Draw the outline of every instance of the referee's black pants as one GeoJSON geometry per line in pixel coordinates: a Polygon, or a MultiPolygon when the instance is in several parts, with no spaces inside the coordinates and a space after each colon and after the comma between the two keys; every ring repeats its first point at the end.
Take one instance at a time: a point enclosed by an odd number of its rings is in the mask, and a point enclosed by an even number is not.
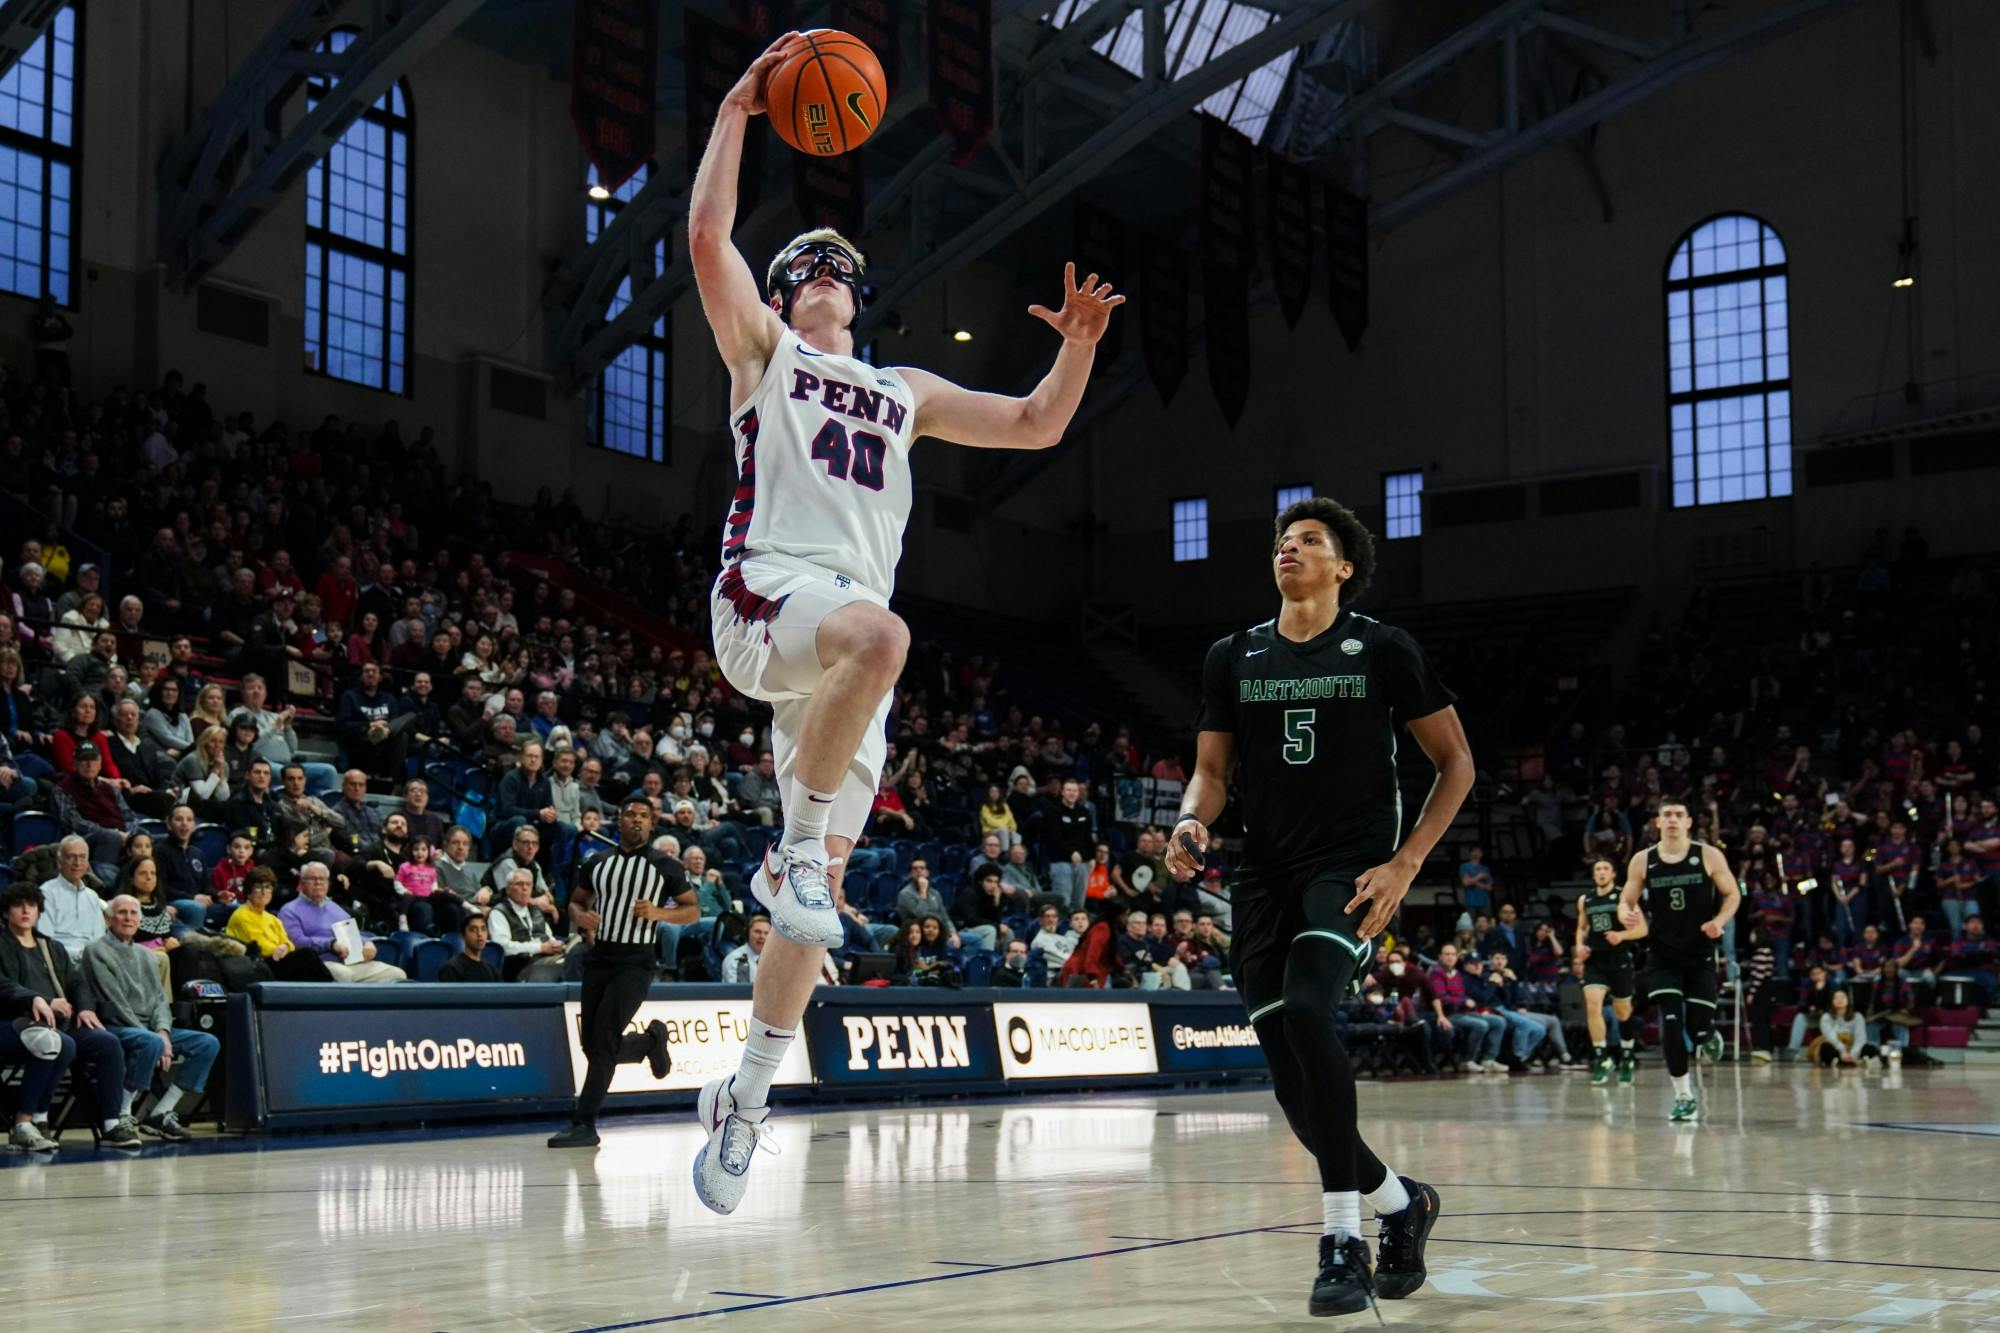
{"type": "Polygon", "coordinates": [[[650,1039],[644,1034],[625,1031],[649,993],[654,973],[654,957],[650,947],[607,945],[600,942],[592,948],[585,962],[581,984],[581,1044],[587,1059],[587,1074],[572,1117],[573,1124],[594,1126],[618,1064],[642,1061],[650,1051],[650,1039]]]}

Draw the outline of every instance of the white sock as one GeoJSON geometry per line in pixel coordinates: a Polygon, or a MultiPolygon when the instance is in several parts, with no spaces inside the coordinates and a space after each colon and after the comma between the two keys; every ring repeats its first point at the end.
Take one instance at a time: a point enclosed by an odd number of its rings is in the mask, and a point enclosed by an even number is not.
{"type": "Polygon", "coordinates": [[[1409,1205],[1410,1197],[1399,1176],[1392,1170],[1388,1170],[1384,1183],[1373,1191],[1364,1191],[1361,1196],[1376,1214],[1385,1217],[1397,1214],[1409,1205]]]}
{"type": "Polygon", "coordinates": [[[121,1107],[121,1115],[130,1115],[136,1098],[139,1094],[139,1090],[128,1089],[124,1091],[121,1107]]]}
{"type": "Polygon", "coordinates": [[[1677,1098],[1692,1098],[1691,1075],[1682,1075],[1670,1077],[1673,1090],[1677,1098]]]}
{"type": "Polygon", "coordinates": [[[786,804],[785,830],[780,843],[780,847],[789,847],[798,843],[822,843],[828,831],[829,819],[836,793],[816,791],[795,780],[789,784],[791,798],[786,804]]]}
{"type": "Polygon", "coordinates": [[[31,1122],[39,1126],[48,1124],[48,1111],[33,1113],[31,1118],[31,1122]]]}
{"type": "Polygon", "coordinates": [[[115,1119],[110,1119],[102,1122],[101,1129],[103,1133],[109,1133],[116,1127],[119,1122],[115,1119]]]}
{"type": "Polygon", "coordinates": [[[153,1115],[158,1116],[163,1115],[174,1110],[184,1093],[183,1089],[177,1086],[170,1086],[166,1093],[161,1097],[153,1109],[153,1115]]]}
{"type": "Polygon", "coordinates": [[[1324,1233],[1339,1236],[1352,1236],[1360,1234],[1360,1194],[1355,1191],[1327,1191],[1322,1194],[1324,1223],[1323,1228],[1324,1233]]]}
{"type": "Polygon", "coordinates": [[[751,1032],[730,1090],[739,1109],[748,1111],[766,1106],[770,1085],[796,1036],[796,1030],[777,1029],[752,1017],[751,1032]]]}

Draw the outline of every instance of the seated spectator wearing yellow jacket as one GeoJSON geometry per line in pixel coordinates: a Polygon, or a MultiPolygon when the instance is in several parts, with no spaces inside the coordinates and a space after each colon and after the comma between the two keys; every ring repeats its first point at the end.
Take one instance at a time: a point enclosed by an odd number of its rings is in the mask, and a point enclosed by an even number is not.
{"type": "Polygon", "coordinates": [[[297,949],[279,916],[268,910],[276,888],[276,875],[270,867],[252,867],[244,879],[243,902],[230,917],[226,934],[242,942],[265,961],[280,981],[332,981],[333,977],[322,960],[313,951],[297,949]]]}

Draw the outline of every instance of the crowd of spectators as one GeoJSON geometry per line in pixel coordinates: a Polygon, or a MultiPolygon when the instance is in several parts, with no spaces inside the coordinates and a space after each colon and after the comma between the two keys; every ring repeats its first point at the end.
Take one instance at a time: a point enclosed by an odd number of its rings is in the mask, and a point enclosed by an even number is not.
{"type": "MultiPolygon", "coordinates": [[[[573,977],[591,938],[589,904],[571,891],[578,865],[614,844],[611,812],[632,792],[656,806],[661,846],[688,868],[702,918],[658,929],[662,976],[747,980],[767,934],[743,879],[783,821],[765,709],[733,692],[705,648],[715,532],[687,518],[652,534],[587,521],[569,496],[510,511],[480,481],[452,478],[434,433],[328,419],[302,432],[212,407],[204,387],[171,373],[157,389],[90,400],[46,384],[0,379],[0,502],[27,527],[0,569],[0,819],[17,888],[35,890],[36,930],[81,961],[135,904],[134,942],[159,980],[396,982],[411,974],[413,937],[448,941],[439,977],[472,981],[573,977]]],[[[1572,1064],[1561,1009],[1568,902],[1543,919],[1547,890],[1599,853],[1622,860],[1651,839],[1651,811],[1669,794],[1691,801],[1699,837],[1731,855],[1768,969],[1751,1002],[1768,1003],[1813,965],[1869,1015],[1903,1014],[1902,990],[1963,973],[1992,1004],[1996,958],[1983,922],[2000,868],[2000,826],[1978,661],[1995,660],[1996,599],[1976,567],[1940,568],[1913,531],[1894,552],[1880,533],[1853,575],[1806,577],[1796,642],[1723,631],[1704,592],[1674,628],[1652,624],[1615,716],[1566,726],[1510,793],[1538,851],[1497,865],[1469,851],[1456,885],[1468,917],[1444,940],[1413,913],[1344,1015],[1418,1068],[1572,1064]]],[[[829,981],[1212,988],[1228,986],[1227,839],[1200,884],[1179,884],[1164,872],[1165,834],[1126,788],[1183,782],[1182,736],[1150,748],[1132,727],[1035,711],[994,661],[919,639],[893,702],[886,772],[841,895],[848,940],[829,962],[829,981]]]]}

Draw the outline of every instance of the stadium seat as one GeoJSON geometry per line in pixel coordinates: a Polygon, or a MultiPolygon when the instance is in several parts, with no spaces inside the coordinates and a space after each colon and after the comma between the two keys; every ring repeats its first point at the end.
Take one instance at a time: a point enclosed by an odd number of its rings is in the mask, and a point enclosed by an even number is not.
{"type": "Polygon", "coordinates": [[[230,831],[223,825],[214,822],[197,825],[193,838],[195,848],[206,864],[212,867],[220,864],[226,857],[230,831]]]}
{"type": "Polygon", "coordinates": [[[966,985],[970,987],[982,987],[989,984],[996,957],[990,950],[968,950],[965,954],[963,973],[966,985]]]}
{"type": "Polygon", "coordinates": [[[506,956],[505,952],[498,943],[489,942],[482,952],[482,959],[497,971],[503,970],[506,956]]]}
{"type": "Polygon", "coordinates": [[[403,959],[413,958],[416,947],[430,937],[414,930],[400,930],[393,933],[390,937],[397,945],[403,959]]]}
{"type": "Polygon", "coordinates": [[[138,830],[145,833],[157,842],[166,839],[170,833],[165,821],[153,818],[146,818],[138,821],[138,830]]]}
{"type": "Polygon", "coordinates": [[[440,970],[457,949],[438,939],[425,939],[416,949],[405,970],[413,980],[430,982],[435,981],[440,970]]]}
{"type": "Polygon", "coordinates": [[[402,967],[407,956],[407,951],[395,937],[371,936],[366,938],[366,942],[374,944],[376,952],[376,961],[392,966],[402,967]]]}
{"type": "Polygon", "coordinates": [[[39,813],[28,813],[15,816],[13,823],[13,850],[18,853],[55,840],[59,835],[59,826],[52,816],[39,813]]]}

